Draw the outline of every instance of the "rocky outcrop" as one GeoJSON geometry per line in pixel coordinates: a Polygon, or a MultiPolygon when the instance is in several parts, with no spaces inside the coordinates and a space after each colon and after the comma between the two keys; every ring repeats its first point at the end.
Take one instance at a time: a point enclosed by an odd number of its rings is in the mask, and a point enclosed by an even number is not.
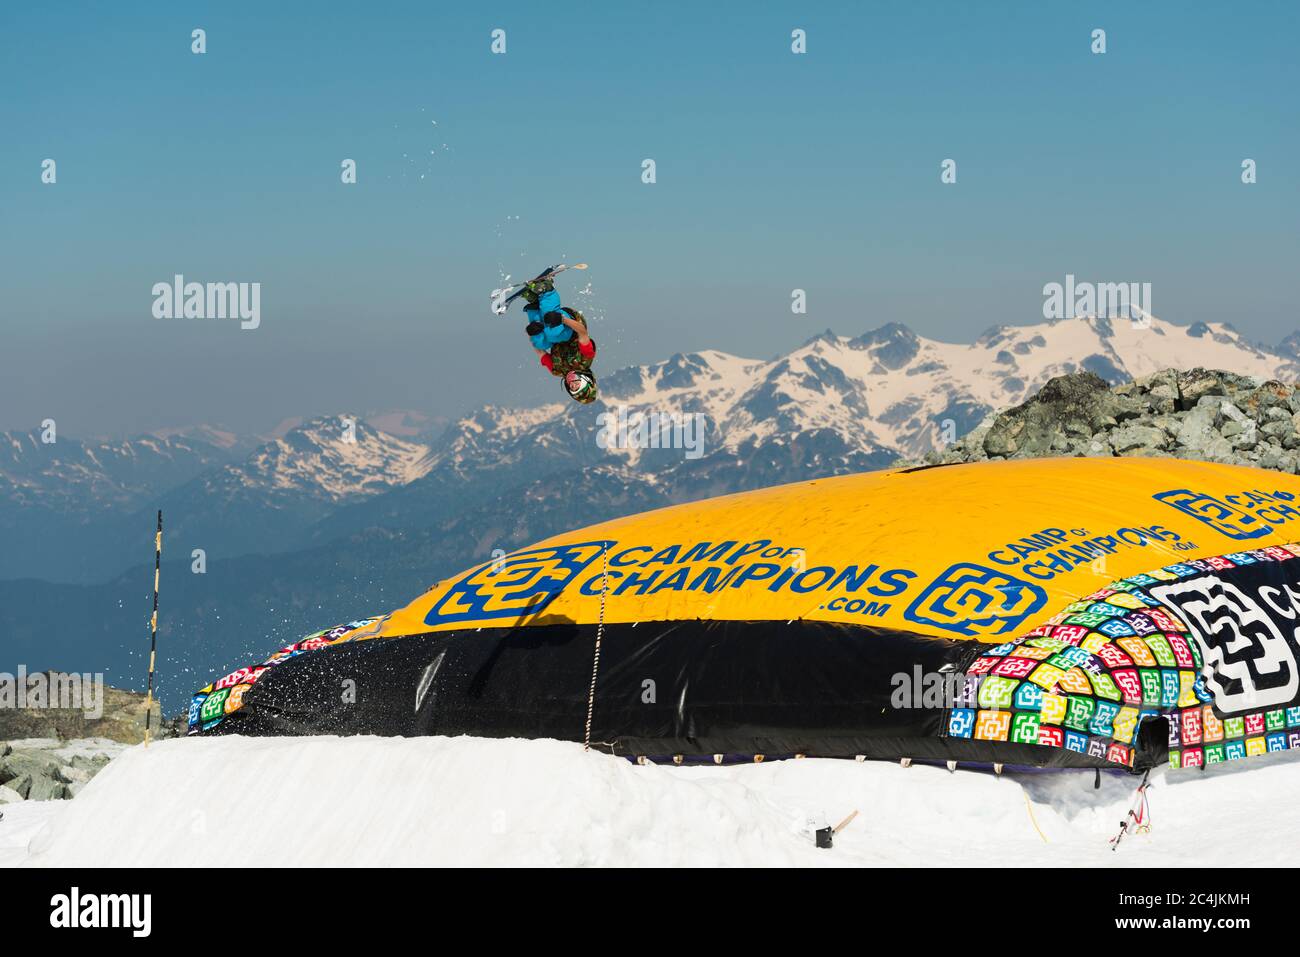
{"type": "Polygon", "coordinates": [[[23,800],[54,800],[74,797],[125,745],[108,739],[84,739],[66,742],[51,738],[35,738],[0,743],[0,805],[23,800]]]}
{"type": "MultiPolygon", "coordinates": [[[[111,758],[128,746],[144,741],[146,695],[104,686],[100,713],[92,716],[82,710],[41,707],[0,708],[0,805],[21,800],[54,800],[74,797],[111,758]]],[[[157,701],[153,702],[151,724],[154,739],[184,734],[184,719],[162,720],[157,701]]],[[[28,678],[44,678],[50,673],[28,678]]]]}
{"type": "Polygon", "coordinates": [[[924,464],[942,464],[997,459],[1054,456],[1157,456],[1238,464],[1296,473],[1300,468],[1300,390],[1294,385],[1205,369],[1167,370],[1113,388],[1090,371],[1055,377],[1026,402],[989,418],[947,449],[927,454],[924,464]]]}
{"type": "MultiPolygon", "coordinates": [[[[129,744],[141,743],[144,737],[146,694],[104,686],[102,706],[97,716],[89,716],[80,708],[63,709],[46,707],[0,708],[0,740],[51,738],[66,740],[85,738],[104,738],[129,744]]],[[[152,707],[152,727],[154,737],[160,736],[161,711],[156,699],[152,707]]],[[[35,678],[58,674],[49,672],[39,676],[34,674],[28,677],[35,678]]]]}

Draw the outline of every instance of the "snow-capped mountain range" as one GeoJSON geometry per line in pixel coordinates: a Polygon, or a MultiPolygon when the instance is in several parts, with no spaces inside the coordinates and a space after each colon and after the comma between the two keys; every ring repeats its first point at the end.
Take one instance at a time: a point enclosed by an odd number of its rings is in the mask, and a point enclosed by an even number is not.
{"type": "Polygon", "coordinates": [[[1297,378],[1300,368],[1295,355],[1253,345],[1225,323],[1182,327],[1150,316],[1142,323],[1091,318],[991,329],[970,345],[922,338],[900,324],[889,324],[853,338],[822,332],[788,354],[769,360],[746,359],[713,350],[674,356],[660,363],[625,368],[601,378],[603,410],[624,406],[629,414],[702,413],[707,428],[704,459],[698,462],[632,443],[622,448],[598,448],[596,414],[563,401],[526,410],[486,407],[454,423],[435,446],[431,466],[469,473],[483,468],[517,470],[565,456],[588,462],[592,456],[668,482],[679,472],[697,480],[709,460],[789,459],[793,446],[801,439],[803,461],[784,463],[771,477],[776,480],[876,466],[901,455],[916,456],[968,431],[992,410],[1020,403],[1052,377],[1086,368],[1115,383],[1173,366],[1220,368],[1267,378],[1297,378]]]}
{"type": "Polygon", "coordinates": [[[197,477],[200,495],[234,505],[251,494],[281,498],[291,501],[308,500],[335,504],[367,497],[410,483],[426,474],[431,466],[429,446],[382,432],[355,416],[333,416],[310,420],[254,450],[243,462],[227,464],[197,477]]]}
{"type": "Polygon", "coordinates": [[[657,365],[622,370],[604,380],[604,400],[645,409],[664,406],[702,411],[716,427],[715,441],[723,448],[738,449],[825,428],[849,438],[864,452],[882,448],[918,455],[942,443],[945,419],[962,435],[991,410],[1020,403],[1052,377],[1086,368],[1115,383],[1173,366],[1219,368],[1270,378],[1295,378],[1300,368],[1295,358],[1254,346],[1225,324],[1182,327],[1151,317],[1143,324],[1103,319],[1064,320],[1029,326],[992,328],[972,344],[947,343],[920,337],[902,325],[889,324],[851,339],[826,331],[784,356],[768,361],[751,361],[712,351],[676,357],[657,365]]]}
{"type": "Polygon", "coordinates": [[[204,427],[116,442],[43,444],[38,432],[0,434],[0,527],[12,545],[0,557],[0,579],[33,576],[59,581],[102,581],[139,558],[131,548],[154,508],[164,508],[172,540],[215,557],[297,550],[377,527],[396,529],[450,527],[463,515],[515,489],[529,496],[532,516],[552,506],[539,482],[601,468],[602,486],[620,485],[618,502],[636,508],[885,465],[899,456],[916,456],[971,429],[992,410],[1020,403],[1053,376],[1088,368],[1114,383],[1164,368],[1204,366],[1267,378],[1300,379],[1295,336],[1273,349],[1252,344],[1227,324],[1177,325],[1150,316],[1140,323],[1091,318],[994,328],[968,344],[938,342],[891,323],[852,338],[825,331],[785,355],[760,361],[708,350],[602,374],[600,403],[583,408],[566,401],[523,409],[486,405],[435,433],[420,430],[419,414],[388,412],[368,418],[337,414],[303,422],[262,443],[204,427]],[[634,425],[639,414],[700,415],[704,440],[697,452],[608,442],[609,413],[622,409],[634,425]],[[396,423],[401,436],[374,427],[396,423]]]}
{"type": "Polygon", "coordinates": [[[58,436],[57,425],[53,430],[37,429],[27,432],[0,433],[0,501],[7,505],[77,511],[130,504],[144,496],[179,484],[230,458],[232,443],[224,445],[218,436],[201,429],[162,435],[147,435],[128,440],[88,442],[58,436]]]}

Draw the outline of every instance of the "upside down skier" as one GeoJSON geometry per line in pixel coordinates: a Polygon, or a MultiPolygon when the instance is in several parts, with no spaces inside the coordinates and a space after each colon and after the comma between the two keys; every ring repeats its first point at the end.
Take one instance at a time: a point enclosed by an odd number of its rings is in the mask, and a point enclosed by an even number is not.
{"type": "Polygon", "coordinates": [[[518,295],[525,300],[525,315],[529,321],[525,329],[542,365],[553,375],[562,378],[567,393],[578,403],[589,404],[596,399],[598,392],[596,378],[591,369],[596,353],[596,342],[590,338],[585,318],[579,311],[562,305],[552,279],[559,267],[552,267],[537,278],[524,284],[518,295]]]}

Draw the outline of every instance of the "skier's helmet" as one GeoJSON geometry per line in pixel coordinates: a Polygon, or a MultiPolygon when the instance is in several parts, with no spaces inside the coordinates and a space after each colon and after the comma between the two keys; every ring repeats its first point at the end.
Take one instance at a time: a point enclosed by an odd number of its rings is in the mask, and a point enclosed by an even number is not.
{"type": "Polygon", "coordinates": [[[564,387],[572,399],[583,404],[588,404],[594,401],[597,396],[597,385],[595,377],[590,371],[570,371],[564,377],[564,387]]]}

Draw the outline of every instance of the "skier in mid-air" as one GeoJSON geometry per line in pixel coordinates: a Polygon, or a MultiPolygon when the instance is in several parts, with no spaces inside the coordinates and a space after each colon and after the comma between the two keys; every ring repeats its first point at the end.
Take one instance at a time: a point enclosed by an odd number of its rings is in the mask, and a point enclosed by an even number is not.
{"type": "Polygon", "coordinates": [[[562,305],[553,283],[554,275],[566,268],[586,268],[584,263],[573,267],[561,266],[552,267],[525,284],[503,302],[502,313],[515,298],[525,299],[525,317],[529,320],[525,330],[543,366],[555,376],[562,378],[567,393],[577,402],[587,405],[596,399],[598,391],[596,378],[591,369],[596,353],[596,343],[589,337],[586,319],[579,311],[562,305]]]}

